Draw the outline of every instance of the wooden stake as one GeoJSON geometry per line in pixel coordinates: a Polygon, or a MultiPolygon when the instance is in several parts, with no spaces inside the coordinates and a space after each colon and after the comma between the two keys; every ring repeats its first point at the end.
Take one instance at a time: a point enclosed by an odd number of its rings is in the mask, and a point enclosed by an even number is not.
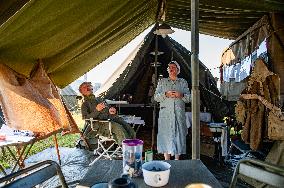
{"type": "Polygon", "coordinates": [[[58,144],[57,138],[55,133],[54,135],[54,139],[55,145],[56,150],[59,163],[61,166],[61,161],[59,149],[58,144]]]}

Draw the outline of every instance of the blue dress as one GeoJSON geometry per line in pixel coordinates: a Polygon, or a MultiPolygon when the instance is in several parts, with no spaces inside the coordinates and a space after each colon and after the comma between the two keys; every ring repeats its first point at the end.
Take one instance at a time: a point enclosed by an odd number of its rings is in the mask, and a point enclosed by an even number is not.
{"type": "Polygon", "coordinates": [[[173,155],[178,155],[186,153],[186,141],[187,129],[185,115],[185,103],[189,103],[191,98],[190,92],[188,86],[186,79],[178,78],[174,81],[169,78],[164,78],[159,81],[156,89],[154,97],[155,101],[160,102],[160,107],[158,123],[157,148],[159,153],[167,153],[173,155]],[[183,98],[170,98],[166,97],[165,92],[170,90],[175,90],[180,92],[184,95],[183,98]]]}

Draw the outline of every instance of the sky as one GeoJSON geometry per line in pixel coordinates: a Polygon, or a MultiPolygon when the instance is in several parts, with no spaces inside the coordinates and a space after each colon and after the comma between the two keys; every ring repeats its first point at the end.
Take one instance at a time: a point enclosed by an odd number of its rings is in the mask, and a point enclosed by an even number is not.
{"type": "MultiPolygon", "coordinates": [[[[112,74],[119,66],[128,56],[143,39],[151,29],[153,27],[151,26],[129,43],[117,52],[103,62],[87,73],[87,80],[93,83],[99,83],[103,84],[112,74]]],[[[221,63],[221,58],[222,52],[234,41],[201,34],[199,36],[199,58],[207,67],[213,75],[215,77],[220,77],[218,68],[221,63]]],[[[191,47],[191,32],[175,28],[172,28],[176,31],[169,36],[185,47],[190,51],[191,47]]],[[[84,80],[84,75],[78,79],[84,80]]]]}

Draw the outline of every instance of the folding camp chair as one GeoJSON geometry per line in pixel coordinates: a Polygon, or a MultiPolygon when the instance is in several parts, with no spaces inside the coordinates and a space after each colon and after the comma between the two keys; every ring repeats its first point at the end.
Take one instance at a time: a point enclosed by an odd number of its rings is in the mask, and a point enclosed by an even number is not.
{"type": "Polygon", "coordinates": [[[235,153],[236,151],[238,155],[237,158],[240,159],[241,159],[247,156],[252,150],[250,148],[249,144],[247,144],[243,141],[240,139],[232,139],[230,143],[230,147],[229,148],[228,153],[224,160],[227,162],[231,163],[233,158],[234,161],[236,156],[235,153]]]}
{"type": "Polygon", "coordinates": [[[28,167],[24,169],[22,169],[18,171],[1,178],[0,179],[0,186],[3,186],[3,188],[28,188],[33,187],[46,181],[54,176],[58,175],[61,183],[62,187],[66,188],[68,187],[60,167],[56,162],[49,160],[47,160],[28,167]]]}
{"type": "Polygon", "coordinates": [[[93,162],[89,164],[90,166],[92,165],[101,158],[103,157],[111,160],[115,157],[123,155],[122,154],[122,149],[121,147],[116,141],[113,137],[112,130],[112,121],[110,120],[96,120],[91,118],[89,120],[91,124],[91,127],[93,131],[97,131],[97,126],[96,128],[94,122],[99,122],[100,124],[100,126],[106,126],[108,127],[104,127],[108,129],[108,135],[106,136],[98,134],[96,136],[98,140],[98,145],[96,149],[94,150],[94,154],[99,156],[93,161],[93,162]]]}
{"type": "Polygon", "coordinates": [[[247,144],[243,141],[240,139],[235,139],[237,140],[232,140],[231,143],[230,150],[229,148],[229,153],[231,153],[233,149],[234,148],[235,148],[243,154],[245,155],[249,152],[251,151],[249,144],[247,144]]]}
{"type": "Polygon", "coordinates": [[[240,160],[235,169],[232,180],[230,186],[230,188],[234,188],[236,185],[237,179],[239,175],[243,175],[249,178],[251,178],[263,183],[265,183],[262,185],[271,185],[277,187],[283,187],[284,183],[284,168],[279,166],[255,159],[243,159],[241,160],[240,160]]]}

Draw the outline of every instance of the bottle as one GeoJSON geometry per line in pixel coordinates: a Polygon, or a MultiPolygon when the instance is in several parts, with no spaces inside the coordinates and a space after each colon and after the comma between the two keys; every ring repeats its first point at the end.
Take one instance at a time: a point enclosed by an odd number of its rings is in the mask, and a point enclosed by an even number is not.
{"type": "Polygon", "coordinates": [[[153,160],[153,151],[149,150],[145,152],[145,162],[148,162],[153,160]]]}

